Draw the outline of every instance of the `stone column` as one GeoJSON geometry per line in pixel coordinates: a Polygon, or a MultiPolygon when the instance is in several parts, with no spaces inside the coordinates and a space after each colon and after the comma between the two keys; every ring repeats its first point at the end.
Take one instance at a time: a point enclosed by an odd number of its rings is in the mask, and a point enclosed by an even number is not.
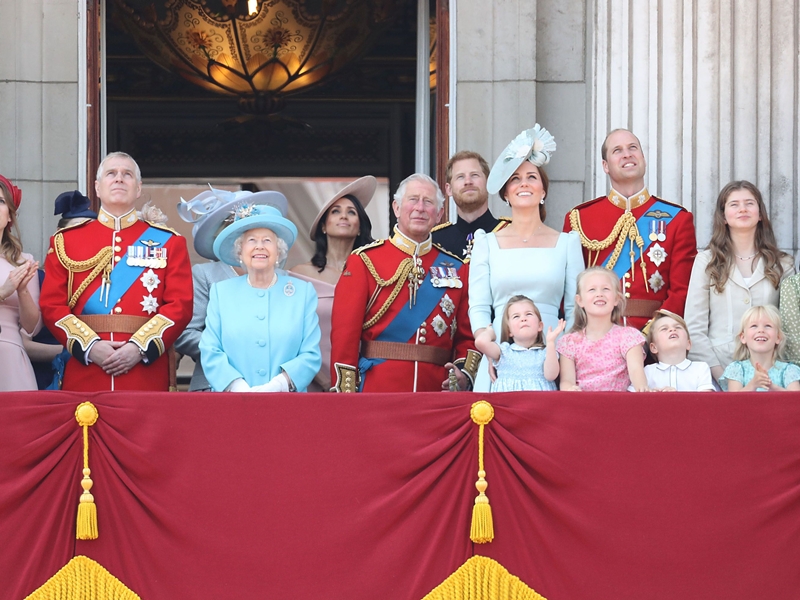
{"type": "MultiPolygon", "coordinates": [[[[798,147],[798,67],[800,9],[796,0],[685,0],[663,1],[593,0],[591,26],[594,36],[591,53],[592,86],[589,135],[591,147],[598,148],[608,129],[630,127],[641,139],[648,161],[648,186],[651,192],[688,207],[695,215],[699,245],[705,246],[710,239],[712,214],[719,189],[731,180],[748,179],[757,185],[764,196],[780,246],[789,252],[798,250],[798,178],[800,158],[798,147]]],[[[607,182],[598,157],[590,163],[590,178],[597,194],[604,192],[607,182]]]]}
{"type": "Polygon", "coordinates": [[[2,128],[0,139],[0,171],[23,190],[23,199],[20,212],[20,224],[24,250],[43,260],[49,238],[58,219],[52,215],[54,198],[62,191],[76,189],[78,178],[78,7],[74,0],[0,0],[0,53],[4,58],[0,63],[0,121],[2,128]]]}
{"type": "MultiPolygon", "coordinates": [[[[471,149],[480,152],[491,165],[505,146],[521,131],[539,122],[555,135],[558,148],[547,170],[551,183],[548,199],[548,224],[559,229],[567,210],[585,199],[586,129],[586,17],[585,0],[564,0],[558,3],[526,0],[450,0],[455,30],[454,58],[455,96],[451,101],[455,107],[455,150],[471,149]]],[[[499,198],[491,198],[490,207],[497,216],[511,213],[499,198]]]]}

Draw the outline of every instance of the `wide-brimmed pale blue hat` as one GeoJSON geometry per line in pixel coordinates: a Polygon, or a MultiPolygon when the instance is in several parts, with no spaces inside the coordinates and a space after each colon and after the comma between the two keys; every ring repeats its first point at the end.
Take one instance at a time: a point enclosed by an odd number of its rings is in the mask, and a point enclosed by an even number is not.
{"type": "Polygon", "coordinates": [[[526,160],[538,167],[542,167],[548,163],[552,154],[556,149],[556,144],[553,136],[537,123],[534,127],[521,132],[500,154],[492,168],[487,181],[487,191],[492,194],[498,193],[515,171],[526,160]]]}
{"type": "Polygon", "coordinates": [[[195,224],[192,231],[195,251],[200,255],[211,260],[216,260],[213,248],[214,242],[219,233],[233,221],[233,211],[236,204],[246,202],[250,204],[275,206],[285,218],[288,211],[288,201],[282,193],[274,191],[253,192],[242,190],[234,192],[212,188],[199,194],[187,202],[183,197],[178,205],[178,214],[184,221],[195,224]]]}
{"type": "Polygon", "coordinates": [[[297,228],[291,221],[281,215],[280,211],[271,205],[257,205],[245,202],[236,204],[233,215],[233,222],[222,230],[216,238],[213,245],[214,255],[220,260],[230,265],[235,266],[239,265],[239,259],[234,248],[235,241],[243,233],[250,230],[260,228],[266,228],[271,230],[291,248],[297,236],[297,228]]]}

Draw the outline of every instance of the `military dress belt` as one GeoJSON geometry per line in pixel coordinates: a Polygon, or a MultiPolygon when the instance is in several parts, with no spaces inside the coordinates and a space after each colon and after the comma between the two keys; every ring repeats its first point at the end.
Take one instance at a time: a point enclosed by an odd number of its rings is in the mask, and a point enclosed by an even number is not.
{"type": "Polygon", "coordinates": [[[149,318],[132,315],[78,315],[79,318],[95,332],[112,333],[123,333],[132,334],[137,332],[148,322],[149,318]]]}
{"type": "Polygon", "coordinates": [[[413,362],[425,362],[442,366],[452,361],[452,351],[444,348],[406,343],[379,341],[364,341],[361,346],[361,353],[364,358],[408,361],[413,362]]]}
{"type": "Polygon", "coordinates": [[[627,317],[637,317],[652,318],[654,312],[660,309],[662,305],[661,301],[641,299],[627,299],[624,316],[627,317]]]}

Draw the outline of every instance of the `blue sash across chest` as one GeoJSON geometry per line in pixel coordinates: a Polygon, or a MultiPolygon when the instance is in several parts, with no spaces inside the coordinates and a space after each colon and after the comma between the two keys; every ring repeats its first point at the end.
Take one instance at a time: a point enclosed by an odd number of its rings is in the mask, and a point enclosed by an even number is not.
{"type": "MultiPolygon", "coordinates": [[[[429,272],[416,292],[416,302],[412,308],[405,307],[395,315],[391,322],[375,337],[376,341],[382,341],[406,343],[415,333],[421,324],[433,311],[445,293],[449,288],[437,288],[432,285],[432,278],[429,272]]],[[[458,271],[463,263],[454,260],[449,256],[434,249],[437,255],[430,267],[450,267],[458,271]]],[[[360,357],[358,366],[362,376],[362,386],[365,373],[374,365],[382,363],[386,359],[377,359],[360,357]]]]}
{"type": "MultiPolygon", "coordinates": [[[[642,237],[645,242],[641,250],[635,245],[634,250],[633,262],[638,261],[642,255],[649,249],[653,242],[649,238],[647,232],[650,232],[651,222],[658,220],[663,221],[666,227],[676,215],[680,212],[681,208],[677,206],[669,204],[658,199],[642,216],[637,219],[636,226],[640,234],[645,233],[642,237]],[[668,215],[657,218],[651,215],[654,213],[660,213],[668,215]]],[[[632,263],[630,253],[626,250],[628,249],[624,247],[613,269],[620,279],[631,269],[632,263]]],[[[612,251],[605,259],[602,266],[606,267],[613,253],[612,251]]]]}
{"type": "MultiPolygon", "coordinates": [[[[82,311],[83,314],[108,314],[110,310],[125,294],[141,275],[146,267],[129,266],[126,261],[121,260],[114,267],[111,273],[111,284],[107,301],[99,299],[102,293],[103,285],[97,288],[86,303],[82,311]]],[[[155,242],[162,248],[173,234],[165,230],[149,227],[138,238],[132,245],[140,244],[145,239],[155,242]]]]}

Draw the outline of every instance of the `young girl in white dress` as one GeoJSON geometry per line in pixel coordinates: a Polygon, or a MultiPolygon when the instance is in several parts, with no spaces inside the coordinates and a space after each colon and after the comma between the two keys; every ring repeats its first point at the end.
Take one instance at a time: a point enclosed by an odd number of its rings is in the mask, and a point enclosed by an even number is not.
{"type": "Polygon", "coordinates": [[[509,299],[503,311],[501,331],[501,342],[497,345],[493,328],[489,327],[484,328],[475,339],[476,348],[492,360],[497,370],[497,379],[491,386],[491,392],[524,391],[556,391],[555,381],[559,373],[558,357],[555,347],[557,337],[565,328],[565,320],[559,320],[555,330],[548,326],[547,337],[543,336],[543,324],[540,312],[532,300],[523,295],[515,295],[509,299]]]}

